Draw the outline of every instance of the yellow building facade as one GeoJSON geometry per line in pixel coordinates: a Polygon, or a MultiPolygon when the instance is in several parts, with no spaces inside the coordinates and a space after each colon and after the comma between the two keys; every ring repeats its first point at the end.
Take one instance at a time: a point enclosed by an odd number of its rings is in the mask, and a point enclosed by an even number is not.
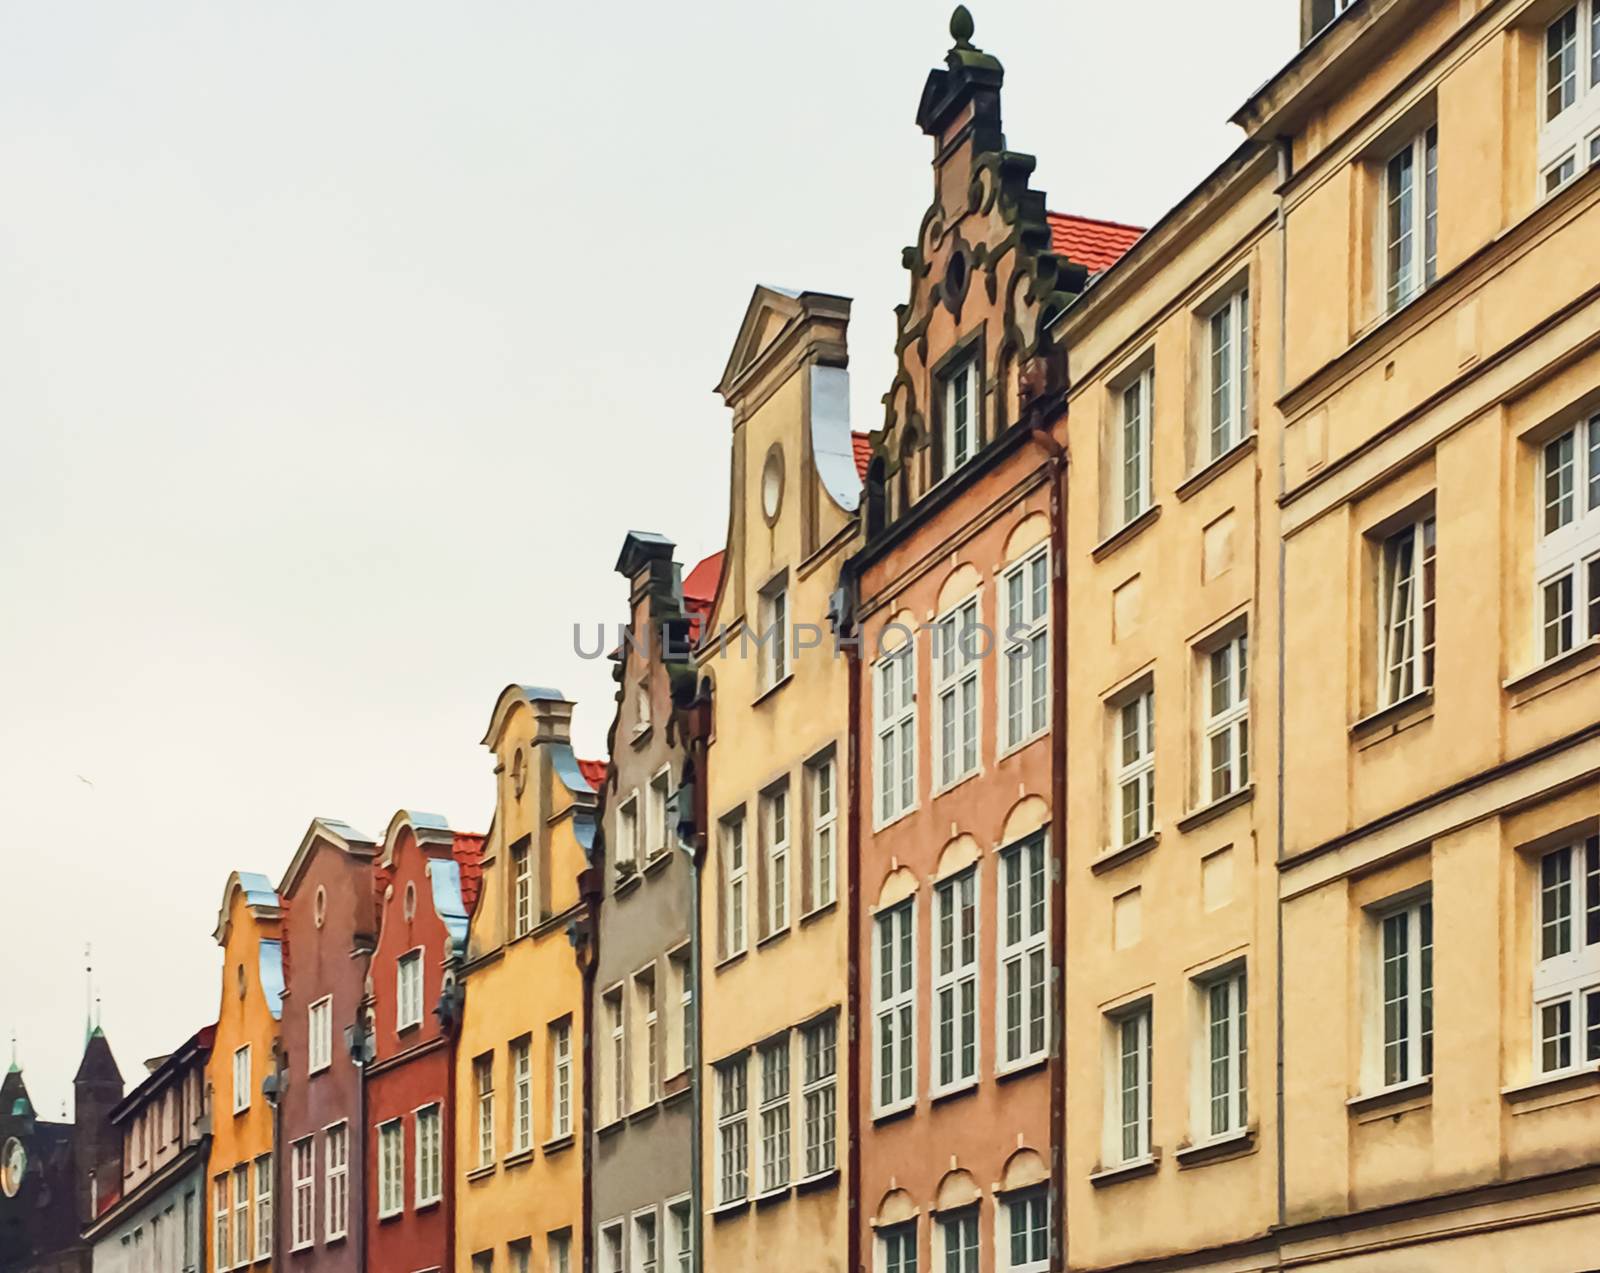
{"type": "Polygon", "coordinates": [[[584,1267],[583,1178],[584,1109],[583,986],[578,956],[579,882],[593,846],[596,766],[575,759],[569,738],[573,705],[556,690],[514,685],[501,692],[484,743],[495,757],[496,811],[484,845],[481,887],[459,976],[464,999],[456,1051],[455,1236],[456,1268],[463,1273],[576,1272],[584,1267]]]}
{"type": "Polygon", "coordinates": [[[757,288],[719,389],[733,413],[729,529],[719,592],[703,629],[699,674],[713,689],[705,795],[707,846],[701,873],[701,1078],[703,1088],[703,1268],[709,1273],[737,1273],[795,1259],[815,1273],[844,1273],[846,1262],[847,899],[843,895],[848,680],[846,660],[835,651],[828,618],[840,568],[856,538],[854,515],[860,492],[849,427],[845,340],[850,303],[841,297],[757,288]]]}

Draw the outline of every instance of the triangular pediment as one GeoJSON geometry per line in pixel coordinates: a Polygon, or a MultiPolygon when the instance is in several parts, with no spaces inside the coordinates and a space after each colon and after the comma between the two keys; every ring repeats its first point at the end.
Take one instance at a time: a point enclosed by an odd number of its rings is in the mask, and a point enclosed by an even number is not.
{"type": "Polygon", "coordinates": [[[800,293],[759,284],[754,290],[717,391],[726,398],[754,367],[760,363],[763,354],[775,344],[787,328],[801,320],[804,310],[800,293]]]}

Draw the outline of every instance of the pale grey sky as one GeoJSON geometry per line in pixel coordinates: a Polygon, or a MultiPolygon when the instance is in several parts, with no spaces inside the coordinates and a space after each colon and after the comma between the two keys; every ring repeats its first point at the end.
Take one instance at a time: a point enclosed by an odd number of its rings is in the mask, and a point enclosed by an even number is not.
{"type": "MultiPolygon", "coordinates": [[[[218,957],[210,935],[228,871],[249,868],[279,879],[311,816],[338,816],[378,836],[398,806],[441,812],[468,829],[487,825],[493,789],[480,738],[498,690],[513,679],[556,685],[578,700],[579,752],[600,754],[611,708],[609,668],[574,656],[572,622],[616,621],[625,596],[611,566],[627,528],[666,532],[688,562],[722,546],[728,418],[712,390],[757,281],[852,295],[852,394],[856,428],[878,424],[904,277],[898,261],[930,198],[929,145],[912,122],[924,76],[949,47],[947,0],[567,4],[358,0],[326,4],[2,1],[0,38],[0,1031],[15,1031],[31,1090],[46,1116],[59,1115],[84,1038],[83,945],[93,941],[105,1027],[128,1079],[216,1013],[218,957]]],[[[1234,147],[1230,112],[1295,50],[1290,0],[1165,1],[1140,11],[1090,0],[976,0],[976,42],[1004,60],[1007,141],[1036,155],[1051,208],[1149,224],[1234,147]]]]}

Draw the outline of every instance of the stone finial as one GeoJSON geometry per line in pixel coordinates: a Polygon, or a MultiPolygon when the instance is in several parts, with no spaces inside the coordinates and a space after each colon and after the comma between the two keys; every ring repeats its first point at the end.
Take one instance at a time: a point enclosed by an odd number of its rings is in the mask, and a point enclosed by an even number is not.
{"type": "Polygon", "coordinates": [[[966,49],[972,48],[971,39],[975,31],[974,21],[970,12],[964,4],[958,4],[952,14],[949,29],[957,48],[966,49]]]}

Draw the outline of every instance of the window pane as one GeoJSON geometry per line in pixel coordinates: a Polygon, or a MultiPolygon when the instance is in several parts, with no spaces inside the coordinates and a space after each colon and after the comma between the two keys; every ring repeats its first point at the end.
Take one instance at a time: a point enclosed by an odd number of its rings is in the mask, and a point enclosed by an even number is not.
{"type": "Polygon", "coordinates": [[[1547,28],[1546,51],[1546,120],[1553,120],[1576,100],[1577,32],[1577,9],[1575,5],[1547,28]]]}

